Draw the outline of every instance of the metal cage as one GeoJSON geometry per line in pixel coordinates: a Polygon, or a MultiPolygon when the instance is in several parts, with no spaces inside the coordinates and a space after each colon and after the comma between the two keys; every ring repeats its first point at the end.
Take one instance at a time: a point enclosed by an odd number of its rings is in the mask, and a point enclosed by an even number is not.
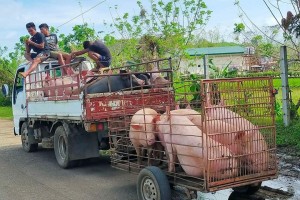
{"type": "MultiPolygon", "coordinates": [[[[192,190],[203,191],[213,191],[246,185],[277,177],[276,152],[276,139],[274,117],[274,100],[272,79],[263,77],[257,78],[243,78],[204,80],[193,77],[173,77],[173,90],[168,90],[170,101],[141,105],[136,106],[136,114],[126,112],[126,105],[122,118],[109,118],[109,134],[111,146],[111,163],[113,167],[124,170],[137,173],[143,168],[149,165],[157,166],[167,174],[169,181],[176,185],[184,186],[192,190]],[[158,105],[160,109],[156,109],[158,105]]],[[[145,96],[139,95],[142,100],[145,96]]],[[[134,104],[129,107],[134,108],[134,104]]]]}

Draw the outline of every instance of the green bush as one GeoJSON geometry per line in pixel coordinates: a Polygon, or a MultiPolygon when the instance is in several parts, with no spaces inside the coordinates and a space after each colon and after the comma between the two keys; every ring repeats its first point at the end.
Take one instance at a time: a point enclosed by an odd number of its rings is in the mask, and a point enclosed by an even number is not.
{"type": "Polygon", "coordinates": [[[291,147],[297,147],[300,151],[300,120],[296,120],[292,121],[291,125],[287,127],[284,126],[282,118],[276,120],[276,125],[277,141],[277,145],[280,147],[284,147],[288,146],[291,147]]]}
{"type": "Polygon", "coordinates": [[[4,97],[1,92],[0,97],[0,107],[11,106],[11,98],[8,97],[4,97]]]}

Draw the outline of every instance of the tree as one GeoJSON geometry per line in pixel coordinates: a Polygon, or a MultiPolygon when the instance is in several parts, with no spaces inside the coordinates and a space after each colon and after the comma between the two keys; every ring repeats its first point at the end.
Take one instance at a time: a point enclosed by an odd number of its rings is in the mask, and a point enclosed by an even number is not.
{"type": "MultiPolygon", "coordinates": [[[[82,24],[84,25],[75,25],[73,28],[73,33],[69,34],[70,35],[60,34],[59,36],[60,40],[59,42],[59,46],[61,50],[66,52],[70,52],[77,49],[82,48],[82,43],[87,40],[91,40],[92,41],[98,38],[98,36],[93,28],[89,27],[90,26],[86,23],[82,24]]],[[[58,32],[58,30],[54,29],[51,31],[58,32]]]]}
{"type": "Polygon", "coordinates": [[[181,59],[185,54],[184,52],[192,40],[194,36],[195,31],[199,29],[205,25],[211,13],[207,8],[206,4],[201,0],[170,0],[166,1],[158,0],[149,0],[150,4],[150,9],[147,10],[140,0],[138,0],[137,4],[140,9],[139,15],[131,15],[128,13],[120,14],[117,5],[115,8],[115,12],[118,17],[115,18],[112,16],[114,23],[107,25],[114,28],[123,39],[121,44],[123,49],[117,53],[119,55],[118,59],[122,60],[131,59],[138,61],[145,59],[149,59],[149,55],[153,59],[158,56],[170,56],[176,59],[176,67],[179,67],[181,59]],[[151,44],[155,44],[155,52],[154,50],[151,44]],[[128,46],[133,48],[128,49],[128,46]]]}
{"type": "Polygon", "coordinates": [[[277,29],[277,35],[281,29],[281,31],[284,42],[282,42],[282,39],[277,40],[273,37],[270,37],[266,34],[258,27],[255,25],[247,15],[241,6],[239,0],[236,0],[235,3],[239,8],[241,12],[241,16],[244,15],[248,20],[260,33],[260,35],[263,35],[274,41],[276,43],[280,45],[286,45],[291,50],[289,54],[293,54],[293,50],[298,57],[300,52],[299,46],[300,24],[300,19],[299,21],[300,15],[299,16],[300,9],[300,0],[291,0],[285,1],[279,0],[269,1],[263,0],[267,10],[268,10],[275,20],[277,24],[272,27],[277,29]],[[283,14],[283,4],[285,7],[289,4],[292,11],[289,11],[285,14],[283,14]]]}

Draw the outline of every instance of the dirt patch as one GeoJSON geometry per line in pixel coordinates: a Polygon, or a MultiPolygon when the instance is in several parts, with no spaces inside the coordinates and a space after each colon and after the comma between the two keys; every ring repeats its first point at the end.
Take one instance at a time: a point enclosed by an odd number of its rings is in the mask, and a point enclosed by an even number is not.
{"type": "Polygon", "coordinates": [[[299,179],[300,177],[300,165],[299,158],[300,160],[299,150],[295,148],[285,147],[281,147],[277,149],[278,162],[278,166],[279,174],[286,176],[293,177],[299,179]]]}
{"type": "Polygon", "coordinates": [[[20,145],[21,142],[20,137],[14,135],[13,126],[13,121],[9,120],[6,120],[0,119],[0,147],[15,145],[20,145]]]}

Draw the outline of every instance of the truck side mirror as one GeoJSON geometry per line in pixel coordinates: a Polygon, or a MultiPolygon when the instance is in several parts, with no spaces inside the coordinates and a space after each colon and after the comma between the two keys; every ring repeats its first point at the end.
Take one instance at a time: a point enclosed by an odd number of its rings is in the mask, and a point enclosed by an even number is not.
{"type": "Polygon", "coordinates": [[[9,88],[7,84],[3,84],[5,85],[2,85],[2,93],[4,97],[5,97],[9,95],[9,88]]]}

